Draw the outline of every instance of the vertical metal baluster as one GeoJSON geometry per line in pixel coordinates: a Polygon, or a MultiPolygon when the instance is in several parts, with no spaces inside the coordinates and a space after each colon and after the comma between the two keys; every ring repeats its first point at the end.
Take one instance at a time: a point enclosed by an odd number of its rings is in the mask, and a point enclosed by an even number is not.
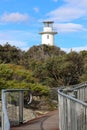
{"type": "Polygon", "coordinates": [[[19,94],[19,123],[23,123],[23,110],[24,102],[23,91],[20,91],[19,94]]]}

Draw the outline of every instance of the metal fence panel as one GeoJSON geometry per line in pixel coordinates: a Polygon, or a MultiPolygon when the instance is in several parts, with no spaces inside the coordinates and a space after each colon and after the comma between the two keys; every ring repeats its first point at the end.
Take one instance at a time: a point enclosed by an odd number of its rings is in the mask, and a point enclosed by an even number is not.
{"type": "Polygon", "coordinates": [[[30,110],[31,109],[28,109],[29,104],[31,103],[32,97],[32,96],[29,90],[22,90],[18,89],[20,90],[2,90],[2,130],[10,130],[10,126],[14,126],[24,122],[28,121],[28,120],[33,118],[34,117],[29,115],[32,114],[30,110]],[[28,100],[26,99],[27,108],[25,105],[25,94],[26,96],[28,99],[28,100]],[[25,115],[26,113],[30,113],[26,115],[25,115]],[[26,117],[27,115],[27,119],[26,117]]]}
{"type": "Polygon", "coordinates": [[[87,102],[86,104],[87,98],[87,85],[85,84],[83,85],[79,87],[79,86],[75,88],[74,88],[70,91],[67,89],[63,91],[64,90],[58,90],[58,94],[59,106],[59,130],[87,130],[87,102]],[[73,95],[74,94],[76,95],[73,95]]]}

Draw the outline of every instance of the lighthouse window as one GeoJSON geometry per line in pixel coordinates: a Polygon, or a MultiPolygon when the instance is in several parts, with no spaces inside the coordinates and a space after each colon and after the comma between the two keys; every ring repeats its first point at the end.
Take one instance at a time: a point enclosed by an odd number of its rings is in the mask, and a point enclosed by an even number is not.
{"type": "Polygon", "coordinates": [[[47,35],[47,39],[49,39],[49,35],[47,35]]]}

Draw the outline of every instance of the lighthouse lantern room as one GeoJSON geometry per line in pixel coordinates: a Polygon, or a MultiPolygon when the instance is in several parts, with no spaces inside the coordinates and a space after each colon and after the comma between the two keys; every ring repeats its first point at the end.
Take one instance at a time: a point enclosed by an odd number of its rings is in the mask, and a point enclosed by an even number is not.
{"type": "Polygon", "coordinates": [[[42,35],[42,44],[47,44],[45,45],[53,46],[54,44],[54,35],[57,34],[57,30],[56,32],[54,28],[53,27],[53,23],[55,22],[51,21],[44,21],[43,24],[44,24],[43,31],[42,31],[38,33],[42,35]]]}

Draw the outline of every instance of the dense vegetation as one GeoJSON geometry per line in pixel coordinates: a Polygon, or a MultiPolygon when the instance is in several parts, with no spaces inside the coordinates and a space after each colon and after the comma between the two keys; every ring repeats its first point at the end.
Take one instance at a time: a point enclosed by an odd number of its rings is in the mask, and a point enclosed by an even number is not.
{"type": "Polygon", "coordinates": [[[49,88],[57,87],[62,86],[72,85],[77,84],[81,82],[83,82],[87,80],[87,51],[85,50],[78,53],[74,51],[72,51],[69,53],[68,54],[60,49],[59,47],[51,46],[44,45],[36,46],[31,47],[28,51],[25,52],[14,46],[9,45],[11,44],[6,43],[4,46],[0,45],[0,90],[3,88],[30,88],[33,92],[37,93],[38,91],[39,95],[47,95],[49,91],[49,88]]]}

